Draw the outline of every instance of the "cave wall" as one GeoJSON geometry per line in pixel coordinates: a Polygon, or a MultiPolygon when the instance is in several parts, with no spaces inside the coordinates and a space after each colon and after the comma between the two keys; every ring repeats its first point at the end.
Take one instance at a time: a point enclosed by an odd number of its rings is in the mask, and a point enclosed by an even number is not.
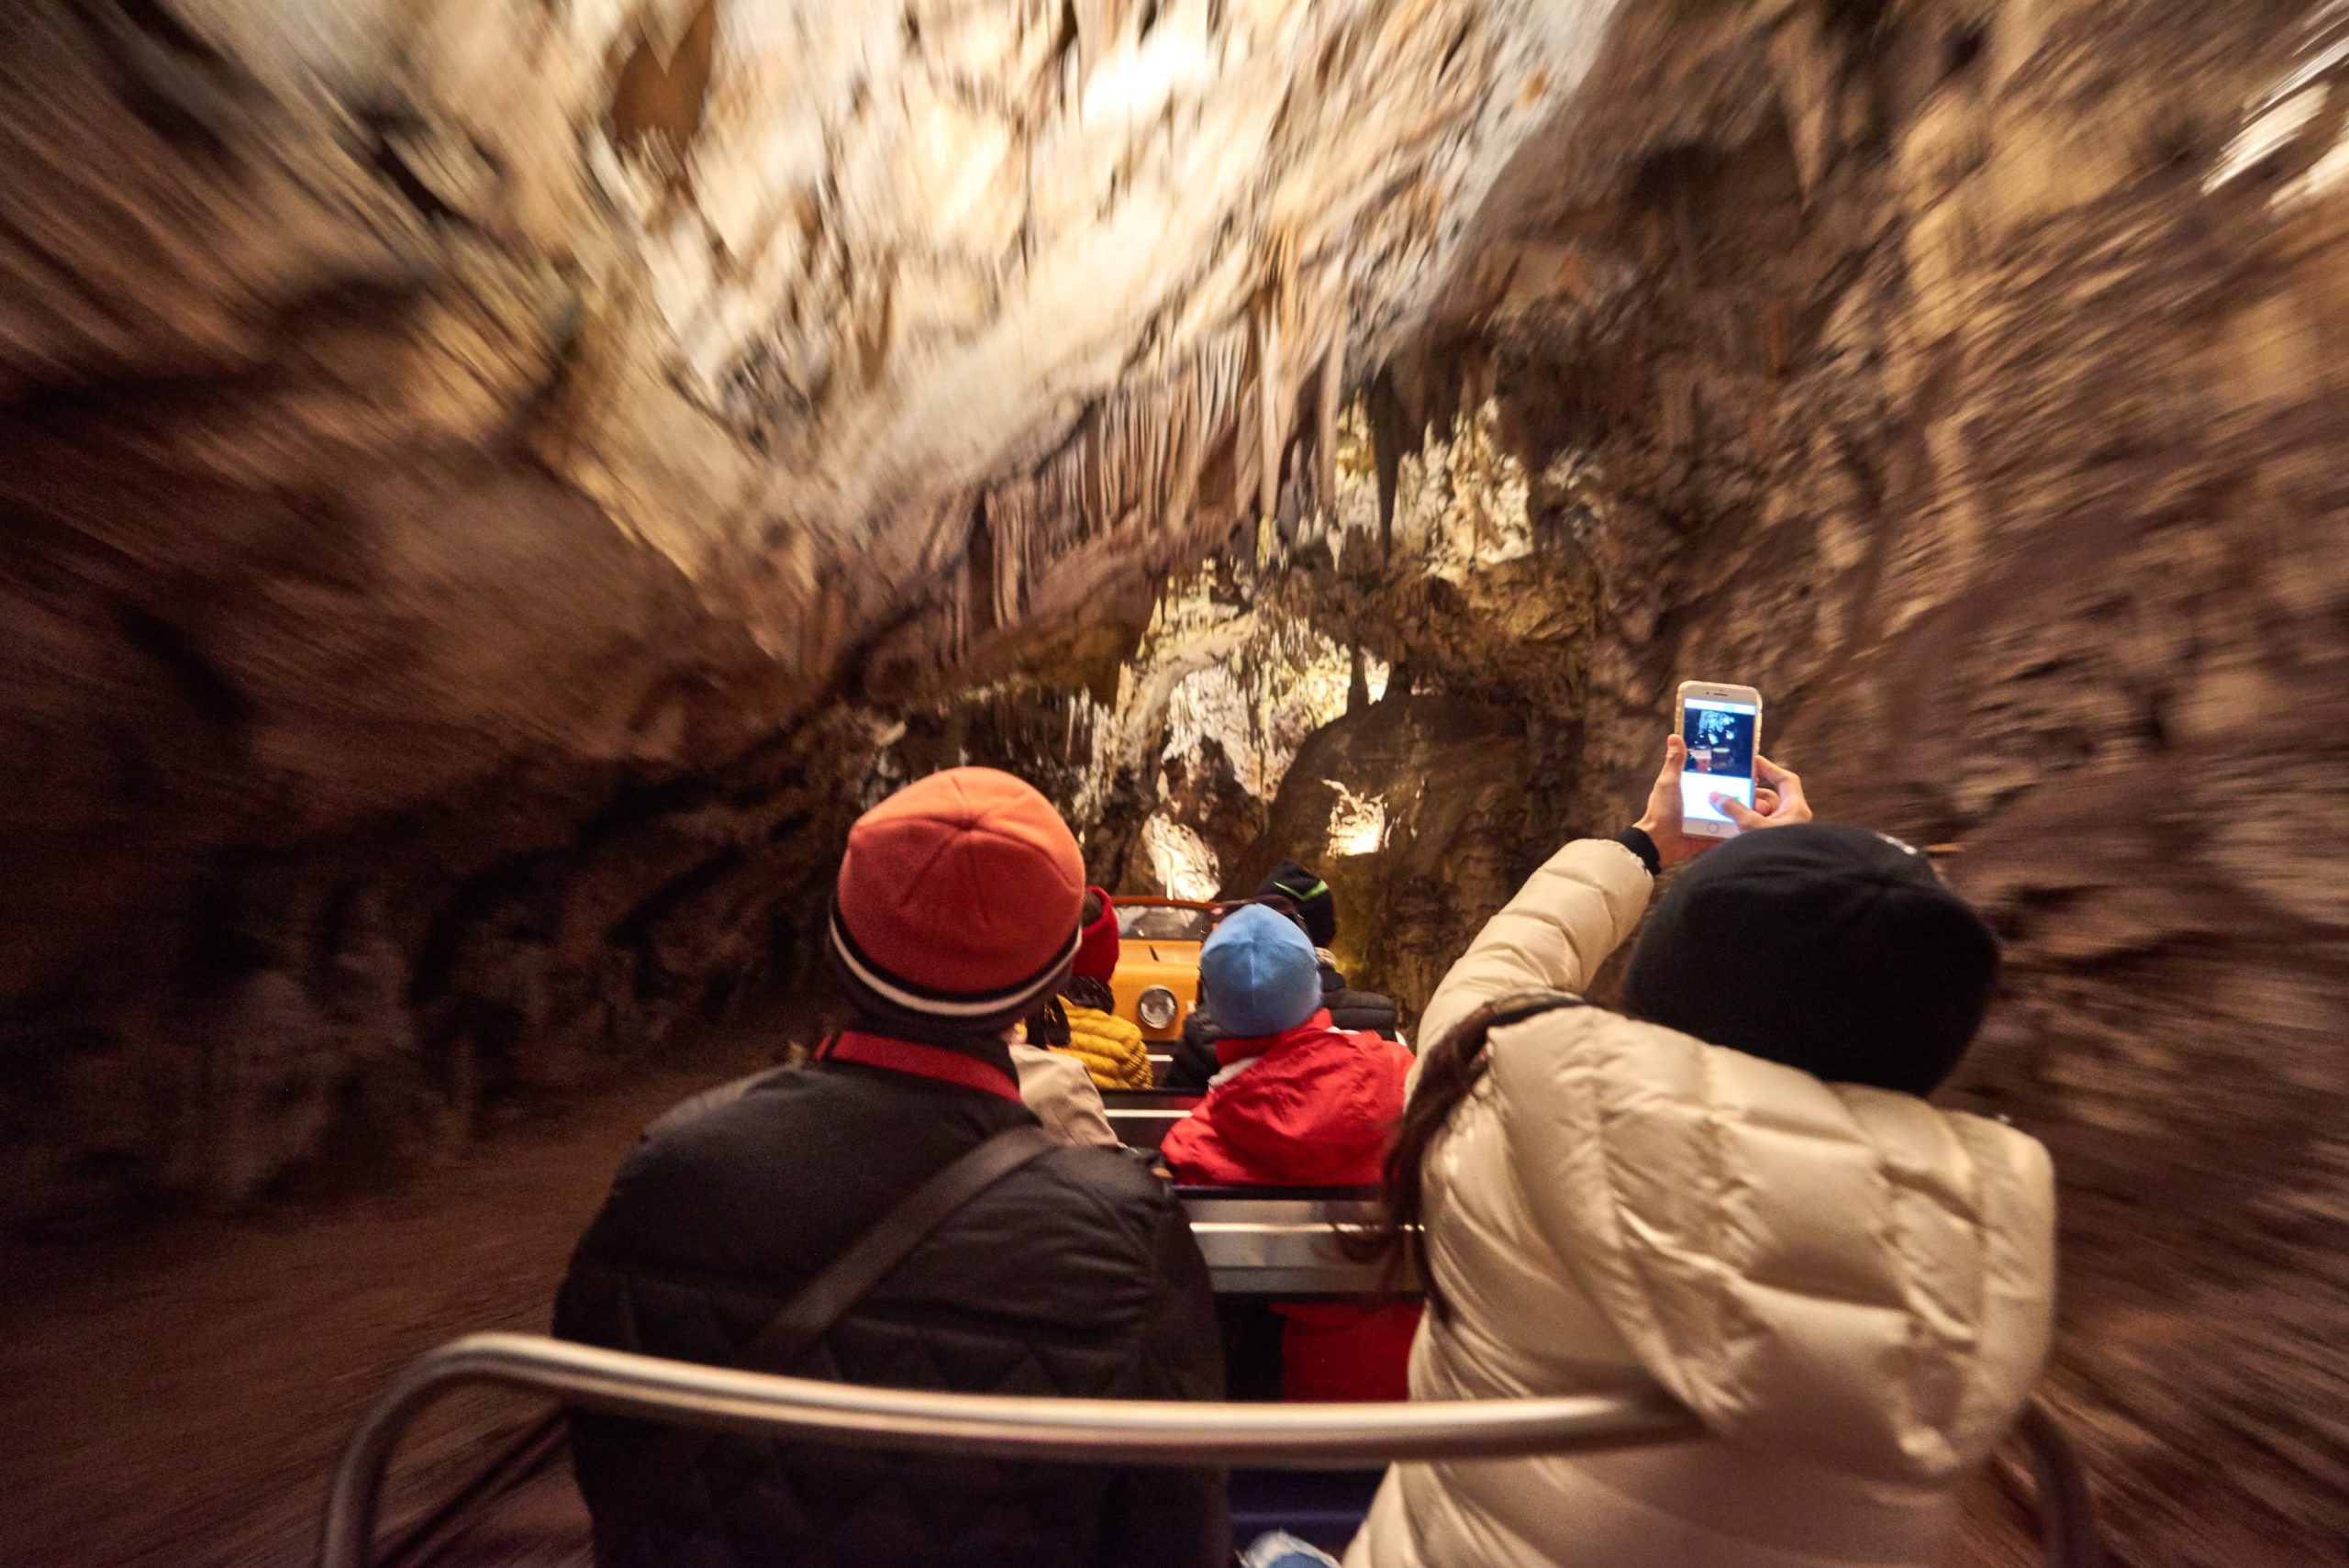
{"type": "MultiPolygon", "coordinates": [[[[1961,848],[1947,869],[1999,928],[2009,960],[1998,1013],[1955,1091],[2047,1140],[2062,1174],[2064,1297],[2053,1392],[2087,1443],[2124,1563],[2311,1563],[2349,1552],[2349,1362],[2325,1350],[2349,1333],[2348,823],[2338,785],[2349,764],[2349,528],[2343,528],[2344,357],[2341,18],[2313,4],[1949,3],[1660,6],[1624,15],[1583,96],[1503,179],[1449,315],[1374,388],[1372,423],[1408,450],[1487,395],[1526,484],[1533,551],[1450,580],[1365,550],[1327,582],[1313,613],[1384,654],[1525,713],[1549,798],[1527,815],[1528,845],[1620,825],[1651,776],[1677,680],[1750,680],[1766,693],[1765,748],[1805,774],[1821,814],[1961,848]],[[1574,607],[1549,639],[1533,617],[1574,607]]],[[[1360,483],[1393,482],[1386,451],[1360,483]]]]}
{"type": "Polygon", "coordinates": [[[1338,908],[1339,932],[1330,951],[1352,984],[1396,997],[1408,1032],[1415,1029],[1417,1013],[1486,918],[1513,892],[1525,873],[1520,852],[1531,758],[1522,718],[1510,711],[1446,695],[1391,694],[1339,718],[1305,740],[1287,770],[1261,835],[1228,869],[1226,895],[1251,895],[1283,858],[1294,857],[1328,881],[1338,908]]]}
{"type": "MultiPolygon", "coordinates": [[[[925,758],[1036,755],[1111,864],[1156,811],[1169,691],[1128,701],[1123,676],[1234,656],[1213,639],[1152,659],[1163,584],[1218,555],[1254,598],[1228,608],[1391,662],[1400,689],[1321,741],[1329,777],[1420,768],[1409,713],[1507,713],[1523,789],[1475,799],[1478,884],[1423,916],[1462,927],[1557,838],[1616,828],[1650,771],[1672,684],[1690,673],[1754,680],[1769,694],[1771,742],[1834,814],[1962,848],[1952,872],[2009,938],[2011,984],[1962,1092],[2046,1138],[2065,1175],[2066,1297],[2056,1390],[2092,1443],[2128,1562],[2301,1562],[2349,1550],[2343,1361],[2349,1233],[2349,908],[2342,805],[2349,551],[2343,522],[2340,21],[2310,0],[1677,0],[1607,4],[918,6],[36,0],[0,21],[0,1219],[79,1227],[192,1194],[239,1204],[367,1138],[462,1137],[478,1094],[619,1070],[732,996],[803,920],[846,812],[925,758]]],[[[1354,955],[1408,998],[1426,954],[1354,955]]],[[[1360,902],[1413,896],[1373,865],[1360,902]]]]}
{"type": "Polygon", "coordinates": [[[1610,5],[1457,0],[1410,7],[1280,0],[866,5],[821,0],[30,0],[0,13],[0,1228],[76,1229],[187,1197],[239,1207],[340,1150],[347,1118],[470,1125],[478,1095],[584,1077],[668,1044],[670,1023],[721,1006],[819,885],[842,807],[873,787],[895,709],[1026,666],[1115,660],[1147,627],[1161,584],[1327,487],[1327,411],[1424,297],[1498,161],[1586,67],[1610,5]]]}

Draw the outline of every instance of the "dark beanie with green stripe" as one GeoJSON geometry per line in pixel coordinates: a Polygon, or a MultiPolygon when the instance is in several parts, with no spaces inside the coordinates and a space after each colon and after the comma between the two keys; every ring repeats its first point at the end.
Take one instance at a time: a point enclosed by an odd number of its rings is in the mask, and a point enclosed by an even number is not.
{"type": "Polygon", "coordinates": [[[1336,940],[1337,922],[1334,896],[1325,881],[1295,860],[1284,860],[1256,889],[1255,898],[1283,898],[1296,910],[1310,940],[1319,947],[1329,947],[1336,940]]]}

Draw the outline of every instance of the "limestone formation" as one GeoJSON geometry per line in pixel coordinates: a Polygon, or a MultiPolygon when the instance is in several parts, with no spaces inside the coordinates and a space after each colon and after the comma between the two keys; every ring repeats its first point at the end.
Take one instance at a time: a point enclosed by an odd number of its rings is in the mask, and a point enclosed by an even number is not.
{"type": "MultiPolygon", "coordinates": [[[[2326,1352],[2349,1321],[2349,868],[2339,780],[2349,775],[2349,536],[2337,453],[2344,433],[2342,131],[2349,20],[2337,6],[2076,1],[1664,7],[1627,10],[1582,94],[1498,184],[1442,316],[1371,388],[1354,532],[1395,539],[1393,555],[1347,549],[1347,572],[1288,592],[1333,634],[1522,717],[1535,755],[1519,863],[1571,832],[1614,829],[1653,771],[1677,680],[1750,680],[1766,693],[1765,749],[1805,773],[1823,811],[1958,851],[1944,862],[2009,944],[2002,1006],[1958,1089],[2048,1140],[2063,1177],[2064,1315],[2053,1390],[2088,1437],[2124,1562],[2298,1565],[2349,1553],[2349,1361],[2326,1352]],[[1486,395],[1512,462],[1472,481],[1504,518],[1521,478],[1531,549],[1460,556],[1460,455],[1486,395]]],[[[1363,793],[1404,782],[1376,767],[1340,780],[1363,793]]]]}
{"type": "Polygon", "coordinates": [[[1230,866],[1226,888],[1245,895],[1285,857],[1294,855],[1329,882],[1339,907],[1339,936],[1331,950],[1350,980],[1393,995],[1405,1006],[1407,1026],[1482,923],[1518,885],[1530,759],[1522,719],[1516,714],[1443,695],[1391,696],[1341,718],[1308,739],[1287,770],[1262,839],[1230,866]]]}
{"type": "Polygon", "coordinates": [[[885,7],[840,0],[23,0],[0,24],[0,1219],[55,1233],[124,1222],[173,1197],[238,1207],[298,1184],[385,1122],[472,1129],[479,1102],[592,1084],[693,1035],[764,978],[807,980],[826,865],[848,815],[912,773],[960,760],[1016,763],[1063,800],[1101,876],[1143,877],[1152,843],[1208,849],[1233,891],[1282,852],[1335,866],[1358,978],[1422,1001],[1445,952],[1557,839],[1621,825],[1682,677],[1748,679],[1768,695],[1766,747],[1806,773],[1825,810],[1934,844],[2009,941],[2009,984],[1961,1093],[2045,1138],[2063,1172],[2065,1300],[2054,1394],[2087,1441],[2124,1564],[2243,1568],[2349,1558],[2348,1294],[2349,741],[2349,11],[2326,0],[974,0],[885,7]]]}
{"type": "MultiPolygon", "coordinates": [[[[1491,174],[1587,66],[1609,1],[945,0],[882,7],[854,0],[28,0],[0,17],[0,1018],[7,1216],[28,1220],[95,1181],[126,1204],[207,1181],[190,1073],[138,1070],[120,1132],[58,1128],[45,1112],[73,1062],[174,1062],[187,1047],[167,1019],[241,984],[244,1014],[317,992],[306,969],[220,972],[201,914],[260,855],[314,902],[356,873],[381,883],[384,936],[414,975],[402,1020],[458,1129],[480,1094],[590,1077],[739,984],[829,850],[829,782],[863,772],[873,748],[846,702],[916,700],[947,671],[978,682],[1069,649],[1114,675],[1168,578],[1330,484],[1330,423],[1349,377],[1419,311],[1491,174]]],[[[234,1083],[282,1059],[260,1042],[226,1048],[234,1083]]],[[[284,1162],[260,1157],[220,1181],[241,1201],[284,1162]]]]}

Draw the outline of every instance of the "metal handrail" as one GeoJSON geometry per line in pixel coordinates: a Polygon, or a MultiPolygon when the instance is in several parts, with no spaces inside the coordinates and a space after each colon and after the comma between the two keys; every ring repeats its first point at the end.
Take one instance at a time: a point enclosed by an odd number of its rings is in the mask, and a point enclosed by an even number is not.
{"type": "MultiPolygon", "coordinates": [[[[362,1417],[338,1465],[324,1522],[320,1568],[367,1568],[383,1484],[401,1435],[422,1408],[462,1385],[494,1385],[553,1396],[568,1404],[612,1414],[721,1430],[796,1436],[859,1447],[1127,1465],[1345,1468],[1379,1461],[1507,1457],[1626,1448],[1699,1438],[1701,1425],[1658,1387],[1621,1396],[1314,1406],[1041,1398],[902,1391],[732,1371],[516,1334],[483,1333],[458,1340],[419,1357],[362,1417]]],[[[2101,1552],[2085,1474],[2052,1412],[2034,1401],[2018,1429],[2031,1453],[2048,1568],[2098,1568],[2101,1552]]]]}
{"type": "Polygon", "coordinates": [[[1699,1437],[1698,1423],[1659,1390],[1629,1396],[1315,1406],[1041,1398],[902,1391],[718,1369],[518,1334],[487,1333],[464,1337],[419,1357],[365,1415],[345,1449],[328,1500],[320,1568],[366,1568],[384,1474],[403,1431],[423,1407],[462,1385],[495,1385],[555,1396],[572,1405],[613,1414],[722,1430],[796,1436],[858,1447],[1126,1465],[1346,1468],[1384,1461],[1497,1457],[1630,1447],[1699,1437]]]}

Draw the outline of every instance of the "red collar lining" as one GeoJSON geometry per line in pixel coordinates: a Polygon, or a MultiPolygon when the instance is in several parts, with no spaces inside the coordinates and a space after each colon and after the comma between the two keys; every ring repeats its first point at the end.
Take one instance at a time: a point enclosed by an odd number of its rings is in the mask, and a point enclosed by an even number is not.
{"type": "Polygon", "coordinates": [[[843,1031],[818,1047],[816,1059],[841,1061],[895,1071],[992,1095],[1019,1104],[1021,1100],[1017,1075],[1001,1065],[950,1049],[857,1031],[843,1031]]]}
{"type": "Polygon", "coordinates": [[[1229,1066],[1239,1061],[1262,1054],[1285,1040],[1305,1033],[1329,1030],[1334,1028],[1330,1012],[1325,1006],[1291,1029],[1269,1036],[1241,1038],[1228,1036],[1217,1041],[1215,1047],[1219,1066],[1229,1066]]]}

